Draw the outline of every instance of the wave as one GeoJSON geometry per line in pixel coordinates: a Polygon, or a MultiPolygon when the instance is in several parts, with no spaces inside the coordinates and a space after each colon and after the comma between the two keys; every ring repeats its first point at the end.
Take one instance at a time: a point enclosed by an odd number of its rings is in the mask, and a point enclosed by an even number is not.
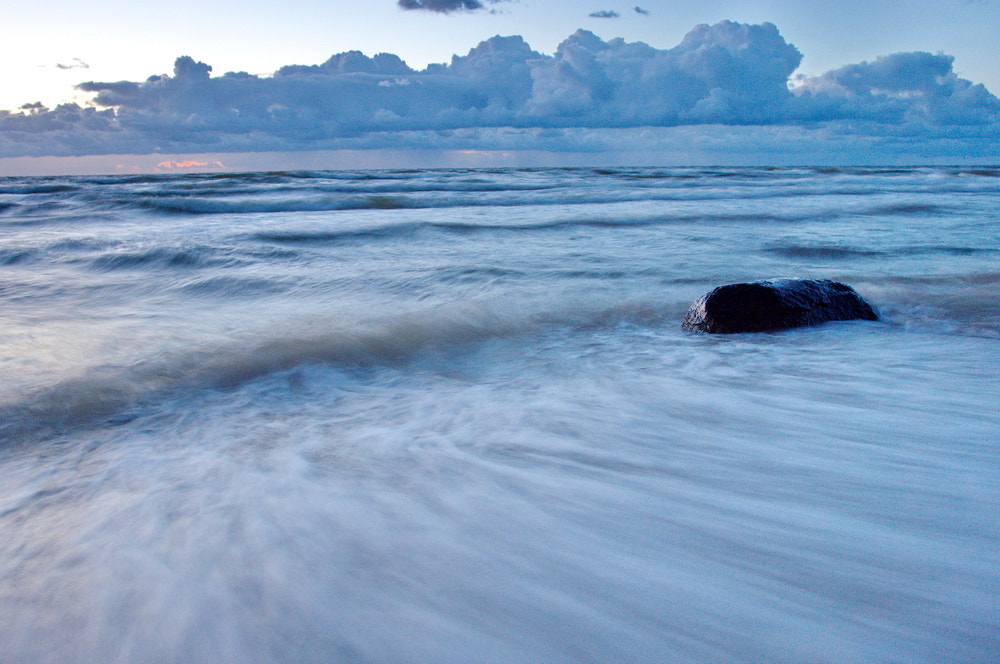
{"type": "Polygon", "coordinates": [[[75,206],[66,201],[48,201],[39,203],[23,204],[19,205],[19,214],[26,216],[41,214],[58,213],[71,209],[75,206]]]}
{"type": "Polygon", "coordinates": [[[146,184],[170,181],[197,182],[227,181],[232,180],[274,183],[298,180],[327,179],[357,179],[361,171],[337,171],[293,170],[291,171],[232,171],[216,173],[190,173],[180,174],[174,173],[102,176],[81,176],[76,179],[82,182],[94,184],[146,184]]]}
{"type": "Polygon", "coordinates": [[[37,259],[37,252],[30,249],[10,249],[6,250],[0,250],[0,265],[6,266],[10,266],[23,263],[30,262],[37,259]]]}
{"type": "MultiPolygon", "coordinates": [[[[555,184],[524,184],[481,181],[477,179],[455,180],[443,182],[436,179],[411,181],[334,181],[319,181],[306,184],[298,183],[263,183],[252,181],[204,182],[200,181],[182,186],[172,182],[164,183],[164,187],[133,192],[119,192],[119,199],[127,203],[136,197],[148,201],[190,199],[216,199],[229,198],[231,203],[236,197],[258,197],[274,200],[278,195],[288,200],[297,198],[335,195],[361,197],[375,197],[419,193],[433,194],[438,193],[489,193],[546,191],[561,188],[555,184]]],[[[101,202],[101,198],[93,197],[96,202],[101,202]]]]}
{"type": "MultiPolygon", "coordinates": [[[[779,190],[763,189],[748,190],[738,193],[708,189],[678,187],[664,189],[648,188],[624,188],[606,190],[590,187],[580,189],[575,193],[567,193],[560,187],[513,188],[500,186],[493,189],[465,190],[456,187],[438,188],[419,187],[405,193],[375,195],[346,193],[336,194],[303,191],[298,194],[279,198],[255,197],[234,199],[195,197],[161,198],[123,198],[114,205],[121,207],[132,207],[160,213],[202,215],[364,210],[429,209],[538,206],[575,206],[645,202],[681,203],[720,201],[763,201],[772,200],[812,198],[829,199],[872,196],[885,193],[880,186],[873,186],[783,188],[779,190]]],[[[944,214],[949,210],[948,206],[922,203],[902,203],[868,206],[842,212],[871,216],[944,214]]],[[[975,189],[956,187],[938,189],[938,193],[975,193],[975,189]]],[[[893,193],[922,195],[926,193],[921,188],[897,188],[893,193]]]]}
{"type": "Polygon", "coordinates": [[[900,214],[911,215],[930,215],[942,213],[946,208],[940,205],[921,203],[901,203],[895,204],[883,205],[872,207],[867,214],[872,215],[896,215],[900,214]]]}
{"type": "Polygon", "coordinates": [[[205,246],[160,247],[140,251],[123,250],[120,242],[91,239],[60,240],[40,247],[12,247],[0,250],[0,265],[10,266],[42,260],[84,265],[89,269],[101,272],[142,269],[188,269],[212,267],[237,267],[256,261],[298,257],[297,252],[274,248],[261,248],[221,249],[205,246]]]}
{"type": "Polygon", "coordinates": [[[930,245],[924,246],[905,247],[893,252],[899,255],[929,255],[940,254],[956,256],[967,256],[985,253],[995,253],[1000,252],[1000,248],[976,247],[948,245],[930,245]]]}
{"type": "MultiPolygon", "coordinates": [[[[212,192],[209,196],[198,192],[174,192],[164,195],[153,192],[122,192],[112,197],[83,201],[86,205],[116,209],[138,209],[165,214],[211,215],[220,214],[250,214],[363,210],[430,209],[497,207],[591,205],[639,202],[685,202],[727,200],[757,201],[782,198],[860,196],[882,193],[876,185],[834,188],[809,186],[795,189],[757,188],[736,193],[730,190],[720,191],[712,187],[690,186],[652,187],[631,186],[615,187],[580,186],[568,190],[566,186],[497,184],[471,186],[452,182],[446,186],[422,182],[404,187],[346,188],[331,191],[318,186],[302,189],[262,190],[256,195],[237,190],[212,192]]],[[[909,211],[905,208],[884,210],[873,208],[863,214],[880,214],[909,211]]]]}
{"type": "Polygon", "coordinates": [[[657,324],[680,315],[676,309],[638,301],[597,308],[567,308],[526,314],[512,307],[469,304],[417,312],[314,334],[290,334],[256,342],[234,343],[224,347],[189,349],[124,367],[102,366],[47,388],[35,389],[19,400],[0,406],[0,439],[14,445],[52,437],[75,429],[127,422],[156,403],[184,397],[201,390],[230,390],[272,374],[283,372],[304,364],[334,365],[350,370],[403,365],[416,359],[421,353],[449,349],[456,351],[489,341],[560,327],[575,329],[611,328],[630,321],[639,324],[657,324]]]}
{"type": "Polygon", "coordinates": [[[13,184],[9,185],[0,185],[0,195],[30,195],[45,194],[62,193],[78,191],[80,187],[76,185],[64,184],[13,184]]]}
{"type": "MultiPolygon", "coordinates": [[[[91,262],[91,266],[95,269],[104,271],[109,270],[129,269],[154,265],[169,267],[181,267],[186,268],[202,266],[210,263],[210,254],[204,249],[193,249],[183,250],[159,248],[143,252],[131,252],[108,254],[95,259],[91,262]]],[[[213,261],[216,265],[222,261],[213,261]]]]}
{"type": "Polygon", "coordinates": [[[590,174],[601,176],[608,176],[631,180],[681,180],[685,181],[698,179],[703,176],[699,173],[691,172],[679,172],[675,170],[659,170],[639,169],[617,168],[613,169],[605,168],[594,168],[589,171],[590,174]]]}
{"type": "Polygon", "coordinates": [[[1000,178],[1000,169],[994,168],[972,168],[968,169],[962,169],[951,172],[953,175],[966,176],[975,176],[993,178],[1000,178]]]}
{"type": "Polygon", "coordinates": [[[421,221],[334,230],[306,230],[264,231],[253,234],[253,238],[261,241],[288,244],[319,244],[372,239],[405,237],[426,230],[457,234],[509,232],[546,232],[556,230],[583,228],[635,228],[697,222],[727,222],[738,221],[750,223],[785,223],[799,221],[805,217],[793,215],[781,216],[773,215],[734,214],[730,215],[666,215],[643,218],[599,218],[563,219],[540,222],[512,223],[481,223],[430,221],[421,221]]]}
{"type": "Polygon", "coordinates": [[[862,293],[878,301],[880,311],[890,323],[907,328],[1000,339],[1000,272],[975,272],[948,275],[902,275],[882,277],[876,280],[855,279],[854,283],[862,293]]]}
{"type": "Polygon", "coordinates": [[[88,267],[98,271],[109,271],[151,268],[186,269],[212,267],[237,267],[248,263],[250,259],[279,257],[273,252],[267,252],[259,256],[254,256],[254,252],[241,252],[245,257],[237,256],[234,252],[221,250],[204,246],[193,246],[189,247],[163,247],[140,251],[123,251],[117,250],[109,251],[88,261],[88,267]]]}
{"type": "Polygon", "coordinates": [[[422,222],[412,222],[392,225],[365,228],[321,231],[304,230],[300,231],[267,231],[256,233],[252,236],[255,240],[283,244],[319,244],[336,243],[358,239],[366,240],[387,237],[401,237],[413,234],[422,228],[433,226],[433,224],[422,222]]]}
{"type": "Polygon", "coordinates": [[[373,196],[365,197],[324,196],[314,197],[300,196],[278,199],[258,199],[220,200],[201,198],[182,198],[172,199],[144,198],[133,203],[136,207],[163,213],[206,215],[216,214],[306,212],[322,212],[326,211],[396,209],[419,206],[409,205],[403,197],[373,196]]]}
{"type": "Polygon", "coordinates": [[[776,244],[765,247],[764,252],[787,258],[800,259],[847,259],[881,257],[936,255],[963,256],[1000,252],[1000,248],[975,247],[951,245],[922,245],[900,247],[891,249],[877,250],[839,245],[817,245],[776,244]]]}
{"type": "MultiPolygon", "coordinates": [[[[928,275],[897,275],[881,277],[876,281],[870,283],[896,285],[940,285],[960,287],[967,286],[1000,286],[1000,272],[973,272],[969,273],[938,275],[934,274],[928,275]]],[[[1000,307],[1000,298],[996,302],[1000,307]]]]}
{"type": "Polygon", "coordinates": [[[105,250],[110,246],[117,246],[117,243],[113,241],[104,241],[94,238],[68,238],[55,241],[45,246],[45,250],[54,252],[75,251],[105,250]]]}
{"type": "Polygon", "coordinates": [[[833,245],[806,246],[800,245],[773,245],[765,248],[765,252],[788,258],[805,259],[841,259],[866,258],[883,255],[885,252],[833,245]]]}
{"type": "Polygon", "coordinates": [[[245,278],[225,276],[216,276],[187,282],[174,289],[189,295],[215,297],[222,297],[226,299],[240,299],[253,298],[268,294],[274,294],[286,292],[292,288],[292,284],[273,279],[257,278],[245,278]]]}
{"type": "Polygon", "coordinates": [[[490,266],[480,267],[441,267],[434,276],[435,281],[443,284],[462,283],[478,283],[498,279],[512,279],[527,278],[530,274],[522,270],[490,266]]]}

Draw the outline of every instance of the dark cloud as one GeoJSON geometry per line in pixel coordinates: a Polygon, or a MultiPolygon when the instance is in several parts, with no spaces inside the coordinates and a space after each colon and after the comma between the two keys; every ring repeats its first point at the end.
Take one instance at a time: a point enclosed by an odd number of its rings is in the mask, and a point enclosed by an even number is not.
{"type": "MultiPolygon", "coordinates": [[[[442,13],[449,13],[459,11],[472,11],[481,10],[485,8],[483,3],[478,0],[398,0],[397,4],[401,9],[408,10],[421,10],[442,13]]],[[[486,2],[493,4],[507,0],[486,0],[486,2]]]]}
{"type": "Polygon", "coordinates": [[[918,144],[920,136],[973,142],[975,135],[995,146],[1000,129],[1000,102],[982,86],[956,76],[951,56],[918,52],[897,54],[833,70],[820,76],[789,79],[803,57],[771,24],[751,25],[728,22],[697,26],[674,48],[658,49],[644,43],[602,39],[583,29],[568,37],[551,56],[535,52],[520,36],[494,37],[449,62],[417,71],[393,54],[338,53],[319,65],[289,65],[266,77],[236,71],[214,76],[211,66],[188,56],[177,58],[171,74],[154,75],[143,81],[85,82],[77,88],[93,95],[90,105],[65,104],[52,109],[31,103],[16,111],[0,111],[0,156],[165,152],[218,152],[395,147],[510,148],[565,149],[604,144],[596,137],[625,129],[695,126],[824,127],[824,131],[870,132],[876,135],[898,134],[918,144]]]}
{"type": "Polygon", "coordinates": [[[611,10],[603,10],[592,12],[589,16],[593,18],[600,18],[609,19],[618,18],[621,16],[618,12],[611,10]]]}
{"type": "Polygon", "coordinates": [[[645,15],[650,15],[651,13],[650,11],[643,8],[639,6],[635,6],[634,8],[634,12],[638,14],[645,15]]]}
{"type": "Polygon", "coordinates": [[[78,58],[73,58],[72,61],[73,64],[66,65],[68,64],[57,63],[55,67],[62,70],[79,69],[89,69],[90,65],[78,58]]]}

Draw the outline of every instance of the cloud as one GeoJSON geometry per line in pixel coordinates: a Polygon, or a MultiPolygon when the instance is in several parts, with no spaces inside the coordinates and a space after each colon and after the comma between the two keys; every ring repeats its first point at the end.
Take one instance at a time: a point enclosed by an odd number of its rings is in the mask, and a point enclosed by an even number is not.
{"type": "Polygon", "coordinates": [[[634,12],[638,14],[645,15],[650,15],[651,13],[650,11],[643,8],[639,6],[635,6],[634,8],[634,12]]]}
{"type": "Polygon", "coordinates": [[[167,153],[188,154],[313,150],[376,149],[569,150],[608,149],[624,129],[687,127],[803,127],[829,135],[886,137],[919,144],[921,137],[953,146],[995,145],[1000,125],[1000,102],[983,87],[955,75],[951,56],[921,52],[899,53],[835,69],[819,76],[790,79],[803,56],[772,24],[751,25],[725,21],[696,27],[674,48],[659,49],[642,42],[606,41],[585,29],[568,36],[550,56],[535,51],[520,36],[492,37],[447,63],[414,70],[395,54],[338,53],[319,65],[286,65],[268,77],[233,71],[215,76],[211,66],[186,55],[176,59],[172,73],[151,76],[144,81],[84,82],[77,89],[93,96],[88,105],[64,104],[51,109],[29,103],[15,111],[0,111],[0,156],[167,153]]]}
{"type": "MultiPolygon", "coordinates": [[[[416,10],[429,11],[439,13],[449,13],[459,11],[474,11],[481,10],[485,8],[484,4],[478,0],[398,0],[397,4],[401,9],[408,10],[416,10]]],[[[507,0],[485,0],[492,4],[505,1],[507,0]]]]}
{"type": "Polygon", "coordinates": [[[157,169],[178,170],[185,170],[209,168],[212,169],[222,169],[226,167],[219,161],[212,161],[212,162],[192,160],[172,161],[168,160],[162,161],[157,164],[157,169]]]}
{"type": "Polygon", "coordinates": [[[848,65],[815,77],[806,77],[796,81],[800,117],[867,119],[892,124],[977,125],[996,123],[1000,117],[1000,101],[983,86],[958,77],[954,72],[952,56],[922,52],[888,54],[871,62],[848,65]]]}
{"type": "Polygon", "coordinates": [[[609,19],[618,18],[621,16],[618,12],[611,10],[603,10],[599,11],[596,11],[589,14],[590,18],[600,18],[609,19]]]}
{"type": "Polygon", "coordinates": [[[533,115],[547,118],[554,125],[584,124],[591,126],[665,126],[708,123],[741,124],[782,122],[793,94],[787,89],[787,77],[797,68],[802,56],[795,47],[785,42],[772,24],[746,25],[727,21],[710,26],[702,25],[689,32],[678,47],[661,51],[641,42],[627,43],[620,39],[605,42],[589,32],[579,31],[560,44],[554,57],[535,65],[533,93],[528,109],[533,115]]]}
{"type": "Polygon", "coordinates": [[[66,64],[57,63],[55,67],[62,70],[79,69],[89,69],[90,65],[78,58],[73,58],[72,61],[73,64],[66,65],[66,64]]]}

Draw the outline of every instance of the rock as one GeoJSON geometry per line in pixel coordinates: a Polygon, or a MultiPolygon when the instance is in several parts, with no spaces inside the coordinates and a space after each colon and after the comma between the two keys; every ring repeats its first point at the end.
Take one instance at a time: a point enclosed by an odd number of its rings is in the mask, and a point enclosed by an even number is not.
{"type": "Polygon", "coordinates": [[[809,280],[779,279],[726,285],[716,288],[695,302],[687,314],[682,325],[684,329],[716,333],[730,333],[774,331],[840,320],[879,320],[874,310],[851,286],[828,280],[809,280]]]}

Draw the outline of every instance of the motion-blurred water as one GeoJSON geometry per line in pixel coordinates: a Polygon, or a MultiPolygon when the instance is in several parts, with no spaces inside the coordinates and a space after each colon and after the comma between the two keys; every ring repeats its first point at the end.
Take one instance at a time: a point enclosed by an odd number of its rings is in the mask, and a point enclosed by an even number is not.
{"type": "Polygon", "coordinates": [[[621,169],[314,172],[187,176],[0,179],[0,662],[994,662],[1000,649],[1000,370],[1000,169],[859,169],[621,169]],[[771,277],[832,278],[852,285],[881,312],[882,322],[845,322],[775,334],[715,336],[684,333],[678,324],[691,301],[721,283],[771,277]]]}

